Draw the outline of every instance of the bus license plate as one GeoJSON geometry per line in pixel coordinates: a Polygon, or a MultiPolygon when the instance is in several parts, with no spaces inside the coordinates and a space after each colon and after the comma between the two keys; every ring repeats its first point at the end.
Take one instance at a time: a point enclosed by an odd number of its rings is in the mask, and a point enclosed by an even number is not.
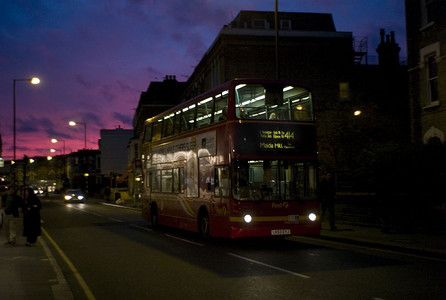
{"type": "Polygon", "coordinates": [[[287,235],[291,234],[291,230],[289,229],[273,229],[275,230],[271,230],[271,235],[287,235]]]}

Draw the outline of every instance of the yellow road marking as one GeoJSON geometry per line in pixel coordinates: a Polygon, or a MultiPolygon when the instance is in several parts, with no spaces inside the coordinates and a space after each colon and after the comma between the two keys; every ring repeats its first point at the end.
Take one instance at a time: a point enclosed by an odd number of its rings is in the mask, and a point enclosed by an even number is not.
{"type": "Polygon", "coordinates": [[[43,233],[44,233],[46,237],[51,243],[65,262],[75,276],[83,290],[88,300],[94,300],[96,299],[92,292],[82,277],[73,264],[63,251],[43,227],[41,229],[43,233]]]}

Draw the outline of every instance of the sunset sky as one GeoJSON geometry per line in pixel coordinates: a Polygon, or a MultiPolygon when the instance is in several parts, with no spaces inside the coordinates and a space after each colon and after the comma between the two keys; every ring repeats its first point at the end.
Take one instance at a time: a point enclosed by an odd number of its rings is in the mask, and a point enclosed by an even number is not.
{"type": "MultiPolygon", "coordinates": [[[[175,75],[179,81],[186,81],[223,26],[227,24],[242,10],[274,11],[274,0],[71,0],[1,0],[0,5],[0,130],[3,143],[3,150],[0,156],[7,160],[13,158],[13,80],[39,76],[41,83],[35,86],[23,80],[16,83],[17,127],[17,160],[24,156],[46,156],[50,154],[49,149],[55,147],[50,140],[56,138],[65,141],[67,153],[84,148],[84,126],[70,127],[68,121],[73,120],[87,124],[87,149],[97,149],[100,130],[117,128],[132,129],[132,120],[141,92],[146,90],[151,81],[162,81],[165,75],[175,75]]],[[[369,55],[376,55],[376,48],[380,39],[379,30],[394,31],[401,50],[400,57],[406,57],[404,0],[279,0],[279,11],[332,13],[337,31],[353,32],[353,36],[368,36],[369,55]]]]}

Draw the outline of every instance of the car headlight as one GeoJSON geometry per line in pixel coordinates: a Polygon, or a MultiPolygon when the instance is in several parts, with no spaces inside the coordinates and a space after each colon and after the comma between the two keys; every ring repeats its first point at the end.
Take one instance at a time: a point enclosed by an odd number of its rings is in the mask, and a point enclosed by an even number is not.
{"type": "Polygon", "coordinates": [[[78,198],[80,200],[81,200],[85,197],[83,195],[79,195],[78,198]]]}
{"type": "Polygon", "coordinates": [[[64,199],[65,197],[65,200],[69,200],[73,197],[69,195],[65,195],[64,199]]]}

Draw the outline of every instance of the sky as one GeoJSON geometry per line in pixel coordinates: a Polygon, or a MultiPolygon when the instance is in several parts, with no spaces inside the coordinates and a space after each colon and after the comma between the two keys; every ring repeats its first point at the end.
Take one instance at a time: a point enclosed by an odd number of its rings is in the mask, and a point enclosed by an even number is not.
{"type": "MultiPolygon", "coordinates": [[[[1,156],[5,160],[13,159],[13,79],[26,79],[36,76],[42,81],[39,85],[33,85],[26,81],[16,81],[16,157],[21,160],[25,154],[31,157],[51,155],[50,148],[57,148],[56,154],[62,154],[63,142],[52,144],[51,137],[64,141],[66,154],[84,148],[84,124],[70,128],[68,121],[72,120],[87,124],[87,149],[97,149],[101,129],[132,128],[132,121],[141,93],[146,90],[151,81],[162,81],[165,75],[175,75],[180,82],[187,80],[224,25],[229,24],[241,10],[274,11],[274,0],[57,0],[1,0],[0,5],[0,133],[3,144],[1,156]]],[[[397,43],[401,46],[400,58],[407,56],[406,45],[404,0],[278,0],[278,11],[332,13],[337,32],[352,32],[354,37],[368,37],[368,54],[376,56],[376,48],[380,40],[379,30],[394,31],[397,43]]]]}

